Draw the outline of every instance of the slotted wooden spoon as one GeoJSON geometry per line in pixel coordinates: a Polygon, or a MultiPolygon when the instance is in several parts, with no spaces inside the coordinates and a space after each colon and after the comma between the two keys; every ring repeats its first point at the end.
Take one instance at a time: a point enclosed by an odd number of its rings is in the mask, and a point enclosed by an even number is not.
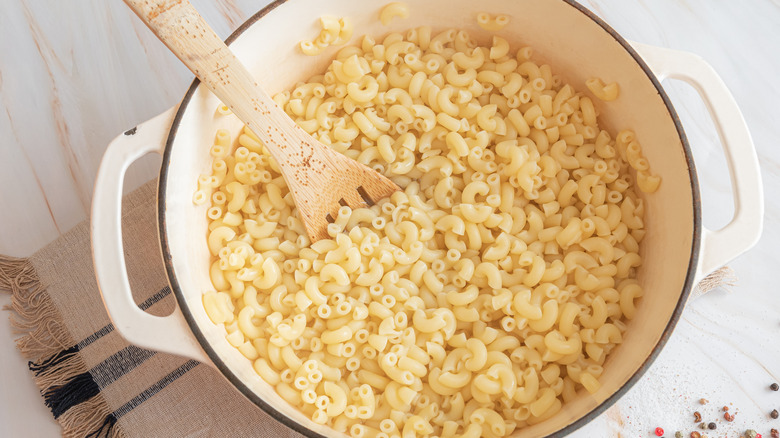
{"type": "Polygon", "coordinates": [[[188,0],[124,0],[165,45],[242,121],[261,139],[278,165],[295,201],[301,219],[312,242],[328,237],[327,231],[328,217],[335,218],[339,207],[345,204],[354,209],[367,206],[401,189],[386,177],[320,143],[301,128],[263,91],[244,66],[204,20],[188,0]]]}

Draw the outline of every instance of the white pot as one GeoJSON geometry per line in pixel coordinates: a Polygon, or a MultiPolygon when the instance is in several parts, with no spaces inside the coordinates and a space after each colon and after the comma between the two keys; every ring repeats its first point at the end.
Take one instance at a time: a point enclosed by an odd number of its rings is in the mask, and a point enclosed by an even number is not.
{"type": "MultiPolygon", "coordinates": [[[[321,15],[349,16],[355,23],[355,35],[379,35],[427,24],[437,29],[455,27],[467,30],[486,45],[490,34],[478,27],[474,16],[481,11],[511,15],[510,25],[498,33],[516,47],[528,45],[568,83],[582,85],[590,76],[620,83],[620,99],[599,106],[602,123],[611,130],[628,127],[634,130],[654,171],[663,181],[658,192],[645,197],[647,234],[642,247],[643,264],[638,275],[645,292],[623,341],[605,364],[601,388],[592,396],[583,391],[555,416],[537,425],[516,431],[518,437],[566,434],[588,422],[612,404],[642,376],[667,340],[680,315],[691,288],[706,275],[756,244],[762,229],[763,201],[757,158],[747,127],[733,98],[713,69],[696,55],[627,42],[588,10],[571,0],[490,0],[477,3],[464,0],[434,0],[415,2],[410,17],[385,27],[378,22],[378,12],[386,2],[377,0],[293,0],[275,2],[244,23],[228,40],[232,49],[272,95],[325,69],[337,49],[331,48],[319,57],[304,56],[295,49],[297,42],[317,34],[316,22],[321,15]],[[699,91],[711,113],[723,143],[734,189],[735,218],[723,228],[714,232],[702,227],[700,194],[690,149],[679,120],[659,81],[667,76],[688,81],[699,91]]],[[[191,357],[213,365],[250,400],[287,425],[307,435],[336,436],[336,431],[316,424],[281,399],[253,370],[250,362],[226,341],[224,329],[211,323],[203,308],[201,294],[210,289],[206,207],[192,204],[198,175],[210,171],[209,148],[218,127],[236,133],[243,125],[234,118],[214,118],[218,100],[195,81],[180,105],[141,125],[134,136],[119,136],[108,148],[98,173],[92,209],[92,232],[95,269],[106,307],[116,328],[129,342],[147,348],[191,357]],[[160,240],[169,280],[180,307],[171,317],[157,317],[146,314],[133,303],[125,269],[120,226],[120,214],[123,174],[130,163],[148,152],[163,153],[158,204],[160,240]]]]}

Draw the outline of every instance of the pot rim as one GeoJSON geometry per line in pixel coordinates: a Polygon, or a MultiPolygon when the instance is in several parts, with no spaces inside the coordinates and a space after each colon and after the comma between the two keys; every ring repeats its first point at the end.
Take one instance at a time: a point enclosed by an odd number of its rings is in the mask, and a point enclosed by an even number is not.
{"type": "MultiPolygon", "coordinates": [[[[570,424],[550,435],[552,437],[563,437],[573,432],[596,418],[620,399],[637,383],[654,362],[669,339],[681,315],[693,285],[694,276],[698,263],[702,231],[700,189],[690,146],[680,120],[660,82],[645,62],[625,39],[609,25],[594,13],[574,0],[558,0],[564,2],[595,22],[622,46],[645,73],[659,94],[674,124],[682,144],[692,189],[693,229],[691,252],[685,280],[678,302],[661,336],[649,355],[636,371],[619,389],[590,411],[570,424]]],[[[312,438],[326,438],[303,426],[277,410],[249,389],[249,387],[230,370],[222,359],[210,345],[198,326],[193,315],[190,311],[176,277],[166,230],[166,194],[164,189],[167,185],[168,167],[173,143],[186,108],[201,82],[195,78],[181,102],[171,126],[163,154],[158,185],[158,228],[163,259],[168,279],[182,313],[195,337],[205,352],[226,379],[247,398],[276,420],[299,433],[312,438]]],[[[264,16],[288,0],[275,0],[249,18],[224,41],[229,45],[264,16]]]]}

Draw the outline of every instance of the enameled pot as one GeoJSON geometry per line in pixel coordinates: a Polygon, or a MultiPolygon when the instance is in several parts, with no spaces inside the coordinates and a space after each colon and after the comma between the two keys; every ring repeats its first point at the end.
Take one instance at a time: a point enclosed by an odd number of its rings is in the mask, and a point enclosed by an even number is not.
{"type": "MultiPolygon", "coordinates": [[[[692,287],[702,278],[754,245],[761,234],[763,210],[762,188],[756,154],[746,124],[731,94],[710,66],[696,55],[627,42],[595,15],[572,0],[429,0],[412,3],[410,18],[382,26],[377,17],[386,0],[288,0],[278,0],[256,14],[227,39],[230,46],[271,95],[324,70],[338,48],[330,48],[319,57],[302,56],[295,45],[318,34],[318,18],[323,15],[348,16],[354,21],[356,37],[367,33],[376,37],[426,24],[437,30],[453,27],[465,29],[487,46],[491,35],[476,24],[478,12],[510,15],[510,24],[498,33],[514,47],[533,46],[537,61],[549,63],[565,82],[582,87],[587,78],[596,77],[620,84],[620,98],[607,104],[597,102],[601,123],[610,130],[633,128],[655,173],[663,177],[659,192],[644,197],[647,234],[640,249],[644,262],[637,276],[646,292],[621,344],[605,363],[600,389],[592,396],[583,391],[550,420],[514,432],[517,437],[559,436],[569,433],[599,415],[637,382],[655,359],[674,328],[692,287]],[[730,224],[714,232],[702,227],[700,193],[691,152],[684,131],[660,81],[667,77],[686,80],[698,90],[709,109],[722,140],[734,191],[735,214],[730,224]]],[[[213,117],[219,101],[195,80],[180,105],[139,126],[133,136],[121,135],[109,145],[98,173],[92,211],[92,232],[95,269],[104,302],[117,330],[131,343],[150,349],[187,356],[213,365],[247,398],[285,424],[308,436],[339,436],[333,429],[316,424],[285,402],[253,370],[250,362],[225,340],[225,328],[212,324],[203,308],[201,294],[210,289],[206,207],[191,202],[199,174],[210,171],[209,149],[218,127],[237,133],[243,125],[234,117],[213,117]],[[124,263],[120,219],[123,174],[132,161],[152,151],[163,155],[158,194],[159,236],[167,274],[179,307],[171,316],[157,317],[144,313],[133,303],[124,263]]]]}

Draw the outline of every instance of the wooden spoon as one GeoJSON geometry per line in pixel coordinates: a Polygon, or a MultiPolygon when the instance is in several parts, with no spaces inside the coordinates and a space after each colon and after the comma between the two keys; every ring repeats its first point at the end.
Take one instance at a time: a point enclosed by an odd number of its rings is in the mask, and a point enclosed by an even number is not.
{"type": "Polygon", "coordinates": [[[166,46],[225,104],[260,138],[277,163],[294,199],[301,219],[312,242],[327,237],[328,216],[335,218],[340,205],[347,205],[354,209],[367,206],[401,189],[388,178],[318,142],[301,128],[263,91],[244,66],[204,20],[188,0],[124,0],[166,46]]]}

